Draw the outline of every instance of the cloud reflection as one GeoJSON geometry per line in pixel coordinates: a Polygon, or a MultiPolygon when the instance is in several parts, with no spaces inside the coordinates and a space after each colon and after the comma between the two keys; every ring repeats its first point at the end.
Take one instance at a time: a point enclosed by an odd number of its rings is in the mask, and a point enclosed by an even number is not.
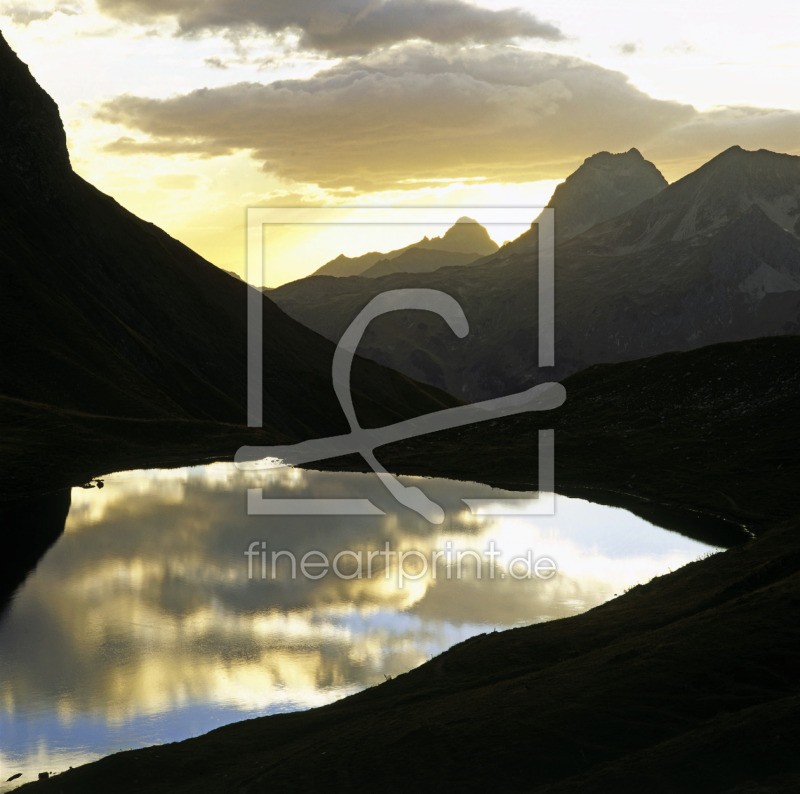
{"type": "Polygon", "coordinates": [[[654,527],[624,511],[558,496],[556,516],[472,516],[459,499],[504,497],[504,493],[480,485],[407,477],[448,509],[445,523],[435,528],[415,514],[397,509],[374,475],[314,472],[288,468],[244,472],[227,463],[200,467],[154,472],[124,472],[108,477],[102,490],[75,489],[65,532],[26,583],[0,625],[0,723],[12,766],[44,743],[100,751],[139,743],[181,738],[180,716],[199,708],[195,733],[241,716],[317,706],[412,668],[457,642],[484,631],[575,614],[704,553],[709,547],[654,527]],[[245,550],[255,541],[266,543],[267,552],[286,550],[298,557],[314,549],[332,558],[344,549],[365,555],[388,544],[396,551],[417,551],[430,561],[435,551],[472,549],[480,554],[493,542],[500,553],[494,579],[478,578],[473,565],[466,565],[460,580],[443,562],[399,587],[396,566],[376,566],[371,578],[290,578],[288,565],[278,569],[278,579],[249,578],[245,550]],[[261,487],[271,497],[367,497],[387,511],[387,516],[247,516],[245,505],[246,487],[261,487]],[[512,558],[528,553],[552,558],[559,568],[553,579],[516,580],[508,575],[512,558]],[[86,739],[89,724],[105,743],[86,739]]]}

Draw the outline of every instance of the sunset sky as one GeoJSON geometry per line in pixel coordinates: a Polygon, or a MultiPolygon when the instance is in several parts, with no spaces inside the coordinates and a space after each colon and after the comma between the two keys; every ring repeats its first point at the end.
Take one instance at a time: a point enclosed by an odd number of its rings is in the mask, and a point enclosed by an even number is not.
{"type": "MultiPolygon", "coordinates": [[[[514,5],[500,0],[273,0],[43,0],[35,4],[0,0],[0,29],[14,49],[60,106],[75,170],[137,214],[157,224],[220,266],[245,273],[245,209],[249,206],[542,206],[556,185],[594,151],[639,148],[672,182],[732,144],[800,154],[800,12],[796,1],[677,0],[658,6],[625,0],[601,3],[555,0],[514,5]]],[[[297,247],[295,238],[278,251],[268,284],[306,275],[331,256],[409,243],[400,228],[352,239],[352,235],[297,247]]],[[[499,244],[522,231],[510,227],[492,234],[499,244]]]]}

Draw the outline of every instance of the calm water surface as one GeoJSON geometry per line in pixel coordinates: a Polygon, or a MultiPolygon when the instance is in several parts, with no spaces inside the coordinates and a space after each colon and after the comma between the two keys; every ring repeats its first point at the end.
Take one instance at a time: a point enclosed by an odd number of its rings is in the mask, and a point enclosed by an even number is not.
{"type": "Polygon", "coordinates": [[[374,475],[311,472],[288,468],[242,472],[229,463],[181,469],[125,472],[106,477],[104,490],[75,489],[65,531],[21,588],[0,621],[0,776],[24,773],[15,783],[0,783],[0,792],[35,778],[40,771],[56,772],[121,749],[183,739],[235,720],[322,705],[406,671],[472,635],[576,614],[715,549],[652,525],[624,511],[557,495],[555,516],[510,515],[498,504],[483,509],[500,515],[473,515],[460,499],[524,498],[485,486],[430,479],[401,478],[407,484],[416,484],[447,509],[446,523],[436,526],[394,504],[374,475]],[[247,516],[246,488],[263,486],[266,497],[369,498],[387,513],[382,516],[247,516]]]}

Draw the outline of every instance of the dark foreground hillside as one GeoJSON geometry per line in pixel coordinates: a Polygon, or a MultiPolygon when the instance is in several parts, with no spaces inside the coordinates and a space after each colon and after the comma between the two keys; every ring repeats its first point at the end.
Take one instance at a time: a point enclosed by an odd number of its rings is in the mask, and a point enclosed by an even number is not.
{"type": "MultiPolygon", "coordinates": [[[[630,362],[596,365],[563,380],[567,401],[554,411],[527,414],[431,435],[379,450],[379,457],[391,471],[478,480],[509,488],[529,489],[537,483],[537,430],[548,428],[555,430],[555,481],[558,492],[622,506],[658,523],[714,542],[716,529],[702,516],[714,515],[757,533],[778,520],[800,516],[800,336],[783,336],[714,345],[688,352],[668,353],[630,362]]],[[[357,459],[340,459],[328,465],[349,470],[359,465],[357,459]]],[[[723,521],[721,541],[732,539],[723,521]]]]}
{"type": "MultiPolygon", "coordinates": [[[[12,417],[25,404],[29,442],[36,445],[37,409],[45,426],[61,411],[125,419],[208,421],[242,425],[247,424],[248,298],[257,300],[263,313],[263,413],[265,430],[274,439],[301,439],[348,430],[330,381],[333,345],[286,316],[271,301],[205,260],[161,230],[135,216],[72,172],[59,110],[0,36],[0,349],[4,363],[0,373],[0,397],[12,417]]],[[[422,413],[455,402],[448,396],[360,359],[355,363],[353,389],[362,422],[385,421],[422,413]]]]}
{"type": "Polygon", "coordinates": [[[324,708],[242,722],[184,742],[121,753],[20,789],[24,792],[203,792],[433,790],[494,790],[552,792],[729,792],[796,791],[800,786],[800,629],[800,506],[798,502],[798,338],[778,337],[594,368],[567,380],[568,402],[542,422],[519,417],[420,440],[383,451],[390,467],[423,473],[451,473],[530,486],[536,480],[534,434],[538,426],[556,427],[557,485],[592,487],[602,501],[680,504],[683,510],[711,511],[749,527],[753,535],[735,547],[638,586],[605,605],[575,617],[470,639],[409,673],[324,708]]]}

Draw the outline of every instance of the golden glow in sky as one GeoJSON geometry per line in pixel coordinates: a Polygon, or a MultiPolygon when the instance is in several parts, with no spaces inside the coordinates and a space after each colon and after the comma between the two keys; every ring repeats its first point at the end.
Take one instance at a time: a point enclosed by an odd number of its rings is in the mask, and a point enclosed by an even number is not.
{"type": "MultiPolygon", "coordinates": [[[[544,0],[516,9],[504,1],[307,0],[241,4],[232,0],[177,0],[167,5],[147,0],[47,0],[34,6],[8,0],[0,6],[0,27],[6,39],[60,106],[75,170],[135,213],[159,225],[221,267],[245,273],[245,215],[247,206],[452,206],[454,222],[461,206],[542,206],[556,184],[596,151],[624,151],[635,145],[671,182],[733,144],[800,154],[800,13],[795,2],[768,0],[758,3],[677,0],[661,7],[621,0],[594,5],[574,0],[544,0]]],[[[340,253],[354,254],[400,247],[421,237],[417,229],[409,238],[399,229],[360,240],[346,234],[305,237],[295,246],[275,246],[281,262],[271,268],[280,282],[305,275],[340,253]]]]}

